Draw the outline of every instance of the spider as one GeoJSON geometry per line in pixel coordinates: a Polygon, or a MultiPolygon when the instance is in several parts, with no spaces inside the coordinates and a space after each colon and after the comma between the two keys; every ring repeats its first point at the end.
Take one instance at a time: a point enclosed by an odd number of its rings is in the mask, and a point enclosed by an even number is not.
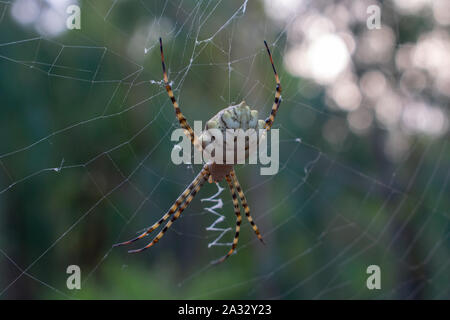
{"type": "MultiPolygon", "coordinates": [[[[257,226],[253,220],[250,211],[246,198],[237,178],[234,168],[234,164],[227,163],[221,164],[214,162],[207,162],[197,176],[179,197],[162,218],[134,239],[113,245],[116,246],[128,245],[147,236],[167,220],[171,218],[153,240],[143,248],[127,251],[130,253],[137,253],[149,248],[161,240],[165,233],[180,216],[182,212],[186,209],[200,189],[206,181],[217,183],[225,179],[229,187],[231,193],[236,219],[235,235],[230,249],[226,255],[215,262],[218,263],[225,261],[230,255],[232,255],[237,247],[242,219],[238,199],[239,198],[247,219],[251,225],[258,239],[264,244],[263,239],[257,226]]],[[[198,138],[184,116],[176,100],[170,83],[169,82],[164,59],[162,40],[163,39],[159,38],[163,76],[166,90],[175,110],[175,114],[186,135],[194,146],[201,151],[206,145],[202,139],[203,134],[210,128],[217,128],[223,131],[227,129],[246,128],[263,129],[270,130],[272,126],[281,102],[281,86],[279,78],[274,65],[271,53],[266,41],[264,42],[276,80],[276,89],[275,96],[270,115],[266,120],[258,120],[258,112],[249,108],[244,101],[237,105],[230,106],[222,110],[207,122],[204,133],[198,138]]]]}

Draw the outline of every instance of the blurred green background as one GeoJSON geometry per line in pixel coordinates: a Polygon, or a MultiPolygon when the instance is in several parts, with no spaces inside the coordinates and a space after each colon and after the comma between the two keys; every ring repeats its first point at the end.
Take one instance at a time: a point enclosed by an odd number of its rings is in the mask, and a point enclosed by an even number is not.
{"type": "MultiPolygon", "coordinates": [[[[447,0],[383,1],[266,1],[20,0],[0,2],[0,298],[5,299],[268,299],[449,299],[450,226],[448,121],[450,90],[450,9],[447,0]],[[110,248],[116,242],[127,240],[161,217],[202,167],[172,164],[169,156],[173,146],[170,135],[178,125],[163,85],[157,37],[164,39],[166,61],[175,93],[188,120],[208,120],[221,109],[244,100],[265,118],[270,112],[276,83],[262,41],[268,40],[283,87],[283,100],[274,127],[280,129],[280,172],[273,176],[260,176],[258,165],[242,165],[235,168],[267,246],[260,245],[245,218],[237,253],[217,267],[210,263],[226,253],[235,231],[229,231],[218,241],[226,246],[212,245],[222,232],[206,230],[219,218],[205,209],[216,204],[202,200],[217,193],[215,184],[207,184],[158,245],[140,254],[127,255],[127,248],[110,248]],[[71,3],[81,7],[81,30],[66,29],[67,8],[71,3]],[[82,290],[69,290],[66,286],[68,265],[81,267],[82,290]],[[378,265],[381,269],[381,290],[367,290],[367,266],[378,265]],[[379,28],[368,28],[374,26],[377,7],[381,15],[379,28]]],[[[216,211],[226,218],[215,227],[234,229],[235,219],[228,189],[219,194],[224,206],[216,211]]],[[[135,245],[141,247],[153,238],[149,237],[135,245]]]]}

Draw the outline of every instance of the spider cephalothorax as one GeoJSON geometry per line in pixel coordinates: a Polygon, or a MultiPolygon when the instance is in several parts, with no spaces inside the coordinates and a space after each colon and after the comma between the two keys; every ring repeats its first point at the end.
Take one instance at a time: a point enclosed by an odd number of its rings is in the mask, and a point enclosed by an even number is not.
{"type": "MultiPolygon", "coordinates": [[[[126,245],[145,237],[171,217],[169,221],[152,241],[143,248],[135,250],[131,250],[128,252],[140,252],[152,246],[159,241],[167,230],[181,214],[191,202],[196,194],[206,181],[213,182],[220,182],[225,178],[229,186],[236,216],[236,227],[235,236],[231,248],[228,253],[216,262],[222,262],[232,254],[235,250],[238,242],[241,222],[242,220],[238,200],[238,196],[244,209],[247,218],[259,240],[263,242],[261,235],[250,214],[250,209],[244,194],[235,173],[233,165],[238,163],[236,156],[229,162],[217,163],[213,161],[207,161],[198,175],[179,197],[163,217],[139,236],[131,240],[117,244],[114,246],[126,245]]],[[[170,83],[169,83],[164,60],[162,41],[160,37],[160,47],[165,87],[174,107],[175,113],[180,125],[185,131],[185,133],[197,149],[202,150],[207,147],[211,143],[217,143],[209,136],[209,129],[219,129],[223,134],[229,129],[240,129],[244,130],[253,129],[263,129],[270,130],[273,123],[281,101],[281,86],[267,42],[264,41],[275,76],[276,84],[276,89],[275,98],[270,115],[266,120],[258,120],[258,111],[250,109],[243,100],[239,105],[230,106],[222,110],[206,123],[205,129],[198,138],[183,115],[175,98],[170,83]]],[[[244,156],[246,159],[249,155],[249,149],[246,142],[244,156]]],[[[224,142],[224,149],[231,148],[224,142]]],[[[232,148],[236,148],[234,144],[232,148]]]]}
{"type": "Polygon", "coordinates": [[[210,182],[217,182],[221,181],[228,176],[233,169],[233,165],[227,164],[223,164],[211,163],[207,165],[209,170],[210,176],[210,182]]]}

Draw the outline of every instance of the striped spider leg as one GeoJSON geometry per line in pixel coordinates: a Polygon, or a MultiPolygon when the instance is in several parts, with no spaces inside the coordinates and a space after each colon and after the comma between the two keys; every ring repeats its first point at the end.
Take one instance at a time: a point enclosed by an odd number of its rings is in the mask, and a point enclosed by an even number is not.
{"type": "Polygon", "coordinates": [[[200,151],[204,150],[203,149],[196,135],[193,130],[190,126],[185,117],[181,111],[175,97],[170,83],[169,82],[165,64],[163,49],[162,39],[159,37],[160,47],[161,58],[163,73],[163,77],[165,85],[165,88],[173,105],[176,116],[181,126],[184,130],[185,135],[189,138],[194,146],[200,151]]]}
{"type": "Polygon", "coordinates": [[[236,189],[239,195],[240,200],[245,212],[247,219],[251,225],[258,239],[264,244],[264,242],[258,228],[252,218],[250,213],[250,209],[247,202],[246,198],[235,173],[234,168],[230,173],[234,186],[236,189]]]}
{"type": "Polygon", "coordinates": [[[236,248],[238,243],[240,230],[240,226],[242,221],[239,205],[235,189],[232,181],[229,174],[225,177],[229,186],[232,197],[232,198],[234,209],[236,216],[236,222],[235,235],[233,240],[231,249],[229,250],[227,254],[218,260],[212,263],[221,263],[230,256],[234,252],[236,248]]]}
{"type": "Polygon", "coordinates": [[[259,240],[264,244],[264,242],[258,228],[254,222],[250,214],[250,210],[247,201],[238,181],[235,172],[233,168],[229,174],[225,178],[228,184],[232,198],[234,209],[236,216],[236,222],[235,235],[232,244],[231,248],[226,255],[214,262],[214,264],[223,262],[231,255],[233,254],[237,246],[239,238],[240,231],[240,227],[242,220],[239,205],[237,193],[238,193],[247,218],[259,240]]]}
{"type": "Polygon", "coordinates": [[[266,47],[275,76],[276,84],[276,89],[274,102],[271,111],[270,115],[265,121],[265,129],[270,130],[273,124],[275,117],[280,105],[281,101],[281,94],[282,90],[280,81],[275,67],[273,61],[272,55],[268,46],[267,42],[264,40],[265,47],[266,47]]]}
{"type": "Polygon", "coordinates": [[[135,253],[140,252],[152,246],[158,242],[163,236],[173,223],[181,214],[184,210],[190,203],[208,178],[210,174],[207,165],[205,165],[198,175],[178,198],[165,215],[157,222],[150,227],[144,232],[135,238],[121,243],[115,244],[114,247],[119,246],[127,245],[145,237],[155,230],[171,216],[173,215],[172,219],[169,221],[159,233],[149,244],[142,248],[128,251],[130,253],[135,253]]]}

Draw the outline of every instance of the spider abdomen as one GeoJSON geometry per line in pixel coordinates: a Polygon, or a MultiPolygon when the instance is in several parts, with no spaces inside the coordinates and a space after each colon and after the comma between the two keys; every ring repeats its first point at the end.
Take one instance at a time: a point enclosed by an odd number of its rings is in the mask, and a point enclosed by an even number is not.
{"type": "MultiPolygon", "coordinates": [[[[223,158],[222,163],[227,164],[231,164],[244,163],[252,153],[256,152],[256,145],[261,138],[260,129],[264,129],[265,121],[258,119],[258,110],[252,110],[243,100],[240,104],[227,107],[219,112],[206,123],[204,130],[199,138],[202,144],[203,149],[209,148],[214,149],[211,154],[217,162],[217,157],[215,157],[215,152],[218,148],[222,149],[223,158]],[[244,140],[244,150],[238,149],[239,145],[237,142],[240,134],[244,140]],[[222,137],[218,140],[216,136],[219,132],[222,137]],[[250,144],[252,140],[255,145],[251,148],[250,144]],[[249,138],[253,135],[253,139],[249,138]],[[227,156],[230,152],[231,155],[227,156]]],[[[208,161],[212,159],[204,159],[208,161]]]]}
{"type": "Polygon", "coordinates": [[[212,129],[218,129],[225,132],[226,129],[244,129],[242,130],[254,129],[256,130],[264,128],[264,120],[258,120],[258,110],[251,110],[249,106],[243,100],[240,104],[236,105],[230,106],[222,110],[213,117],[206,123],[205,130],[212,129]]]}

